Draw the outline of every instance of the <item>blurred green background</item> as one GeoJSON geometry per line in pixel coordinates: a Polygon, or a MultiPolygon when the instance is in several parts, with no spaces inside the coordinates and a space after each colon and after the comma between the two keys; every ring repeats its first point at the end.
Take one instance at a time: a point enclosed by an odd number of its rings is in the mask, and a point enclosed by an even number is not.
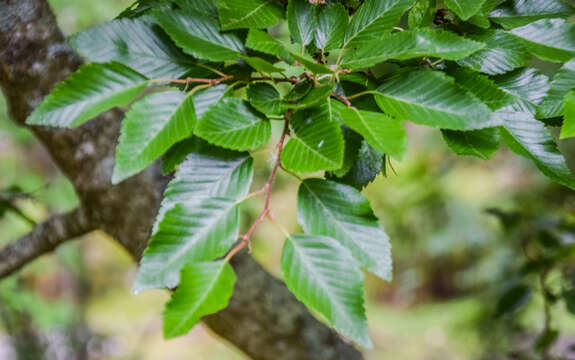
{"type": "MultiPolygon", "coordinates": [[[[564,358],[574,355],[570,346],[575,343],[575,317],[571,315],[569,298],[543,301],[540,272],[530,270],[552,254],[564,254],[575,241],[572,228],[575,197],[568,190],[552,184],[538,173],[532,164],[502,149],[492,160],[486,162],[471,158],[458,158],[450,153],[439,132],[409,124],[409,152],[402,163],[394,163],[387,177],[380,176],[365,192],[393,242],[394,280],[390,284],[367,276],[368,318],[376,349],[366,352],[369,359],[477,359],[538,358],[533,348],[544,327],[545,307],[549,310],[552,328],[561,332],[551,351],[564,358]]],[[[168,294],[162,291],[149,291],[136,296],[129,293],[136,268],[124,251],[102,233],[94,233],[77,242],[65,245],[53,255],[46,256],[0,284],[0,359],[227,359],[246,359],[243,355],[199,325],[185,337],[167,341],[162,338],[161,313],[168,294]]],[[[10,198],[28,219],[0,208],[0,244],[7,243],[30,231],[32,221],[40,221],[53,213],[72,209],[77,203],[73,188],[54,166],[42,148],[26,130],[14,126],[9,119],[4,99],[0,97],[0,198],[10,198]]],[[[66,35],[116,17],[132,0],[49,0],[66,35]]],[[[278,276],[283,236],[265,222],[257,231],[253,254],[265,267],[278,276]]],[[[272,202],[272,210],[290,230],[298,230],[295,214],[295,193],[298,185],[288,176],[279,176],[272,202]]],[[[545,282],[553,294],[567,294],[572,286],[569,277],[574,267],[570,253],[546,268],[545,282]]],[[[270,166],[269,154],[258,151],[255,188],[263,183],[270,166]]],[[[251,200],[244,205],[246,223],[255,216],[262,205],[258,200],[251,200]]],[[[567,149],[573,159],[575,151],[567,149]]]]}

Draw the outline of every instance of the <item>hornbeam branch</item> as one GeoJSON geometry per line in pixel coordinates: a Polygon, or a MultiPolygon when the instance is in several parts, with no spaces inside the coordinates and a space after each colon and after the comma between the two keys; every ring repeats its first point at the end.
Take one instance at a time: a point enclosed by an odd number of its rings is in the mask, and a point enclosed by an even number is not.
{"type": "Polygon", "coordinates": [[[79,208],[70,212],[54,216],[36,226],[32,231],[18,240],[9,244],[0,250],[0,279],[8,276],[17,271],[25,265],[39,257],[54,250],[55,248],[64,243],[94,230],[83,211],[79,208]]]}

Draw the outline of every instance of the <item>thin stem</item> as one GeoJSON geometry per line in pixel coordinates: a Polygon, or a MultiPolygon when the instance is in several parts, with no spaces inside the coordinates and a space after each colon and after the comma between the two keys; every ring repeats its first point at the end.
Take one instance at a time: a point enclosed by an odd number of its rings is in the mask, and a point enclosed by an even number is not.
{"type": "Polygon", "coordinates": [[[289,133],[289,118],[292,113],[288,111],[285,116],[284,127],[281,137],[276,147],[277,149],[277,157],[268,180],[261,190],[254,192],[253,194],[265,193],[265,199],[264,208],[251,226],[245,234],[241,236],[241,242],[236,245],[226,256],[224,260],[228,261],[236,254],[247,245],[249,244],[251,237],[259,224],[268,216],[270,212],[271,190],[278,170],[281,165],[281,155],[286,137],[289,133]]]}
{"type": "Polygon", "coordinates": [[[354,99],[362,96],[376,94],[377,92],[378,91],[370,90],[365,90],[367,91],[360,92],[353,95],[347,97],[348,100],[352,100],[354,99]]]}
{"type": "Polygon", "coordinates": [[[267,219],[281,232],[287,237],[291,237],[291,235],[289,231],[279,222],[278,222],[272,214],[270,211],[267,215],[267,219]]]}

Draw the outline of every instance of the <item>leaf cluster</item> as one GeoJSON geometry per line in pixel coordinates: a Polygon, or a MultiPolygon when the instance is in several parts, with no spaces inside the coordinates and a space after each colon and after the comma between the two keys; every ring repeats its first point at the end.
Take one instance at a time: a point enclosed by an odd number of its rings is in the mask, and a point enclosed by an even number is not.
{"type": "Polygon", "coordinates": [[[391,280],[391,245],[361,190],[385,170],[390,158],[401,160],[407,150],[406,121],[438,129],[453,152],[489,160],[502,143],[521,156],[529,158],[546,177],[575,190],[575,182],[547,126],[562,124],[561,138],[575,136],[575,24],[570,20],[575,8],[559,0],[370,0],[360,1],[266,0],[140,0],[115,19],[70,37],[70,44],[90,62],[59,84],[30,117],[28,124],[66,127],[79,126],[112,107],[131,105],[123,122],[112,181],[116,184],[138,173],[161,157],[165,173],[176,172],[168,187],[134,286],[135,291],[153,288],[176,289],[165,311],[165,334],[169,337],[185,334],[203,316],[224,308],[233,292],[235,275],[227,260],[249,240],[254,227],[269,214],[269,194],[276,170],[317,175],[301,181],[298,196],[298,220],[305,233],[286,235],[281,265],[287,285],[302,302],[324,316],[339,332],[366,347],[372,346],[365,319],[362,268],[386,280],[391,280]],[[250,153],[268,145],[278,123],[285,122],[271,179],[263,190],[250,194],[254,163],[250,153]],[[240,236],[239,207],[245,198],[266,193],[266,205],[260,217],[248,232],[240,236]],[[560,64],[561,68],[552,80],[528,64],[532,57],[560,64]],[[290,39],[274,36],[285,20],[290,39]]]}

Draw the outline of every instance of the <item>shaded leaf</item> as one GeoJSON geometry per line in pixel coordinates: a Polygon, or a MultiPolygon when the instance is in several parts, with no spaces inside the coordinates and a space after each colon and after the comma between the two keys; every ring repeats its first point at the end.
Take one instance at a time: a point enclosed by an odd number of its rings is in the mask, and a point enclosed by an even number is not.
{"type": "Polygon", "coordinates": [[[118,63],[91,63],[83,66],[64,81],[58,84],[55,88],[34,111],[27,120],[28,125],[46,125],[62,127],[71,127],[78,126],[95,117],[101,113],[114,107],[128,105],[148,84],[148,79],[142,75],[118,63]]]}
{"type": "Polygon", "coordinates": [[[351,254],[336,241],[328,237],[322,236],[297,234],[286,239],[282,253],[281,266],[287,286],[306,306],[322,314],[337,331],[361,345],[369,349],[373,346],[370,338],[365,315],[363,293],[363,275],[357,266],[351,254]]]}
{"type": "Polygon", "coordinates": [[[303,180],[298,193],[298,221],[308,235],[324,235],[339,241],[341,245],[348,249],[357,262],[363,267],[385,280],[391,281],[391,246],[387,235],[379,224],[368,201],[359,191],[352,187],[334,182],[316,178],[303,180]]]}
{"type": "Polygon", "coordinates": [[[268,54],[276,56],[285,60],[289,63],[293,63],[294,60],[290,53],[282,43],[267,33],[263,31],[254,29],[250,29],[248,36],[246,40],[246,47],[255,50],[268,54]]]}
{"type": "Polygon", "coordinates": [[[485,44],[467,39],[450,32],[442,30],[436,30],[428,28],[417,28],[417,29],[386,34],[371,42],[362,43],[357,50],[349,50],[343,58],[343,66],[353,69],[368,67],[390,59],[403,60],[427,56],[432,57],[439,57],[448,60],[456,60],[464,58],[483,48],[485,44]]]}
{"type": "Polygon", "coordinates": [[[485,0],[445,0],[447,7],[458,15],[462,20],[466,20],[478,13],[482,6],[485,0]]]}
{"type": "Polygon", "coordinates": [[[465,58],[458,61],[458,65],[469,67],[478,71],[491,75],[502,74],[515,69],[524,65],[531,57],[529,53],[521,41],[514,36],[501,30],[491,30],[469,37],[476,41],[484,43],[486,47],[465,58]]]}
{"type": "Polygon", "coordinates": [[[421,27],[429,26],[433,21],[435,12],[435,0],[420,0],[410,9],[408,16],[408,25],[410,29],[421,27]]]}
{"type": "Polygon", "coordinates": [[[474,156],[484,160],[488,160],[498,151],[500,139],[498,128],[486,128],[486,129],[466,131],[442,130],[443,138],[451,150],[458,155],[465,155],[474,156]]]}
{"type": "Polygon", "coordinates": [[[218,20],[193,12],[171,11],[169,12],[156,12],[154,15],[160,26],[165,30],[175,43],[187,53],[200,59],[215,61],[238,60],[244,51],[244,46],[240,38],[231,33],[221,33],[218,20]]]}
{"type": "Polygon", "coordinates": [[[531,297],[531,290],[527,285],[519,284],[507,290],[499,300],[497,304],[495,312],[495,316],[498,318],[502,316],[516,311],[519,309],[529,301],[531,297]]]}
{"type": "Polygon", "coordinates": [[[193,65],[193,59],[184,54],[167,39],[149,17],[141,17],[134,19],[124,18],[110,21],[73,35],[68,40],[72,47],[84,57],[93,62],[108,62],[115,61],[125,65],[150,78],[179,78],[188,72],[193,65]]]}
{"type": "Polygon", "coordinates": [[[375,180],[378,175],[384,170],[385,162],[385,155],[380,152],[367,143],[365,140],[360,140],[359,147],[353,160],[353,164],[350,170],[343,176],[338,177],[328,176],[328,179],[344,184],[349,185],[361,190],[375,180]]]}

